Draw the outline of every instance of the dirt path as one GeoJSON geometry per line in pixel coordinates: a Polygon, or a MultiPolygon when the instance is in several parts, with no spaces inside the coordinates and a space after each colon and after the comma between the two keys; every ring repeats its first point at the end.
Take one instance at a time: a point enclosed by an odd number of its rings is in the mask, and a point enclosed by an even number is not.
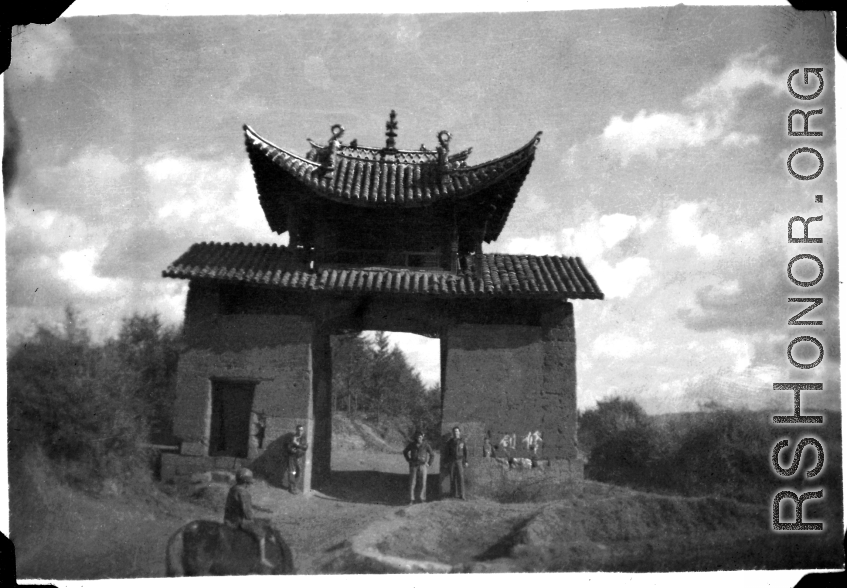
{"type": "MultiPolygon", "coordinates": [[[[334,557],[334,552],[367,526],[379,519],[408,506],[407,491],[407,467],[400,454],[351,452],[338,451],[333,454],[333,470],[332,483],[312,492],[310,496],[292,495],[284,490],[259,482],[253,488],[254,503],[260,508],[258,515],[270,518],[293,548],[298,574],[321,574],[321,568],[334,557]]],[[[433,486],[436,477],[431,475],[430,481],[433,486]]],[[[436,463],[430,471],[438,471],[436,463]]]]}
{"type": "MultiPolygon", "coordinates": [[[[67,488],[50,486],[39,501],[27,503],[28,515],[17,524],[17,570],[20,578],[77,579],[160,577],[165,575],[164,554],[168,537],[181,526],[195,519],[222,519],[224,494],[212,500],[199,502],[161,495],[157,498],[131,496],[97,497],[67,488]]],[[[260,481],[251,489],[258,516],[270,518],[292,547],[298,574],[321,574],[321,567],[335,556],[335,549],[372,523],[407,505],[407,467],[400,453],[374,453],[341,450],[334,453],[332,483],[307,496],[291,494],[260,481]]]]}

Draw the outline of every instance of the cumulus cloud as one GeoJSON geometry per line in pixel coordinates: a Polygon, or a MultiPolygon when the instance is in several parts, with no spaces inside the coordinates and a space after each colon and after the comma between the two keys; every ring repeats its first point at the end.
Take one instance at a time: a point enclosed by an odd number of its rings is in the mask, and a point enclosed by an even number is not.
{"type": "Polygon", "coordinates": [[[440,361],[440,339],[416,335],[411,333],[391,332],[387,334],[390,342],[401,349],[411,364],[418,372],[425,385],[431,387],[440,382],[441,378],[440,361]]]}
{"type": "Polygon", "coordinates": [[[722,139],[721,144],[727,146],[733,146],[746,147],[752,145],[758,144],[760,141],[759,137],[754,135],[747,135],[737,132],[731,132],[722,139]]]}
{"type": "Polygon", "coordinates": [[[655,345],[650,340],[643,340],[622,332],[617,331],[613,332],[604,333],[595,339],[591,346],[591,352],[596,357],[610,357],[616,359],[627,359],[647,353],[654,349],[655,345]]]}
{"type": "Polygon", "coordinates": [[[727,351],[730,356],[730,360],[734,360],[733,367],[733,371],[737,373],[742,372],[751,366],[752,360],[752,351],[749,342],[735,337],[727,337],[720,341],[720,347],[727,351]]]}
{"type": "MultiPolygon", "coordinates": [[[[818,285],[802,293],[788,282],[786,272],[785,228],[787,216],[772,214],[755,224],[723,226],[725,247],[703,258],[702,271],[710,273],[714,277],[710,282],[694,286],[693,306],[679,310],[679,316],[687,328],[698,331],[713,331],[724,330],[748,335],[752,333],[782,331],[790,315],[802,311],[800,303],[787,303],[787,296],[822,296],[827,304],[837,304],[837,284],[826,276],[818,285]]],[[[822,245],[806,245],[806,252],[816,253],[825,265],[831,268],[834,262],[824,245],[835,240],[835,223],[813,223],[814,235],[825,239],[822,245]]],[[[690,238],[691,246],[703,246],[702,230],[698,235],[696,227],[690,238]]],[[[689,218],[690,207],[679,212],[679,216],[689,218]]],[[[814,216],[814,211],[797,211],[804,217],[814,216]]],[[[816,266],[810,262],[805,269],[813,268],[816,275],[816,266]]],[[[798,265],[798,275],[805,270],[798,265]]]]}
{"type": "Polygon", "coordinates": [[[161,278],[161,271],[196,241],[282,241],[268,229],[258,200],[249,162],[198,158],[162,154],[135,161],[123,159],[110,152],[89,148],[64,164],[40,169],[33,186],[14,190],[7,201],[7,271],[10,321],[17,329],[34,316],[43,321],[50,312],[57,315],[70,300],[106,335],[118,327],[123,312],[160,312],[167,320],[180,321],[186,288],[183,283],[161,278]],[[85,205],[79,203],[84,193],[85,205]]]}
{"type": "Polygon", "coordinates": [[[760,88],[770,89],[774,94],[784,89],[784,81],[773,70],[777,64],[775,58],[762,56],[758,53],[738,56],[717,76],[683,101],[681,110],[677,112],[652,112],[642,109],[630,119],[620,115],[612,117],[600,137],[600,141],[606,149],[619,155],[625,166],[634,155],[656,158],[661,151],[672,151],[688,147],[701,147],[719,140],[723,145],[744,147],[759,142],[758,136],[738,131],[730,131],[740,109],[740,105],[745,96],[760,88]]]}
{"type": "Polygon", "coordinates": [[[607,148],[619,153],[625,164],[632,155],[644,155],[656,158],[659,150],[673,150],[683,147],[692,147],[701,146],[718,135],[721,130],[710,126],[707,116],[703,114],[655,113],[648,114],[646,110],[641,110],[630,120],[625,120],[623,116],[614,116],[604,130],[601,137],[607,148]]]}
{"type": "Polygon", "coordinates": [[[719,237],[713,233],[704,234],[699,225],[698,217],[702,207],[699,203],[685,202],[670,211],[667,218],[667,228],[672,242],[679,246],[692,247],[703,257],[712,257],[720,253],[721,245],[719,237]]]}
{"type": "Polygon", "coordinates": [[[562,231],[562,237],[564,241],[564,249],[568,255],[579,255],[586,259],[591,260],[599,259],[605,253],[627,238],[639,224],[638,217],[616,213],[609,215],[604,215],[598,218],[592,218],[585,222],[575,229],[566,229],[562,231]]]}
{"type": "Polygon", "coordinates": [[[57,275],[82,294],[117,294],[118,281],[101,277],[94,274],[94,266],[99,256],[98,252],[93,248],[89,248],[82,250],[67,250],[59,254],[58,261],[57,275]]]}
{"type": "Polygon", "coordinates": [[[651,289],[648,280],[652,273],[650,260],[643,257],[630,257],[613,264],[603,260],[596,261],[590,268],[601,289],[607,298],[611,299],[618,298],[629,298],[637,288],[641,288],[643,294],[651,289]]]}
{"type": "Polygon", "coordinates": [[[555,234],[543,234],[529,238],[513,238],[505,245],[508,253],[519,254],[580,256],[586,264],[607,298],[627,298],[637,287],[644,287],[645,281],[652,273],[650,260],[642,256],[626,256],[619,249],[626,240],[643,234],[650,230],[656,220],[647,215],[639,217],[617,213],[602,216],[594,215],[576,227],[563,229],[555,234]]]}

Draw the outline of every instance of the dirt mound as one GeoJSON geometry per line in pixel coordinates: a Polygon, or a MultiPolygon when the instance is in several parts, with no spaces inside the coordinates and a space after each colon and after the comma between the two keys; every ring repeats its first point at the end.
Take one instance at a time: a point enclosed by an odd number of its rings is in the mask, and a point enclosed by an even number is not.
{"type": "Polygon", "coordinates": [[[109,480],[95,491],[82,490],[69,486],[62,481],[66,467],[53,464],[39,450],[34,449],[25,456],[16,456],[10,460],[10,535],[15,544],[19,578],[85,579],[115,577],[150,577],[164,575],[163,555],[167,538],[180,526],[193,519],[216,517],[220,515],[195,504],[190,504],[159,491],[152,483],[145,485],[141,479],[134,484],[127,481],[109,480]]]}
{"type": "Polygon", "coordinates": [[[333,449],[386,452],[397,452],[402,450],[405,439],[400,429],[403,425],[390,420],[384,420],[380,425],[381,434],[375,429],[373,425],[362,418],[341,413],[335,413],[333,417],[332,430],[332,441],[333,449]]]}
{"type": "Polygon", "coordinates": [[[800,566],[811,557],[822,561],[839,555],[829,546],[818,556],[806,551],[802,558],[791,555],[797,547],[784,538],[774,538],[760,507],[717,497],[688,498],[657,495],[586,481],[584,492],[569,499],[543,504],[499,504],[488,500],[446,501],[405,512],[406,521],[401,528],[383,538],[378,547],[385,555],[452,564],[455,570],[469,572],[505,571],[659,571],[741,569],[769,562],[780,568],[779,562],[797,561],[800,566]]]}

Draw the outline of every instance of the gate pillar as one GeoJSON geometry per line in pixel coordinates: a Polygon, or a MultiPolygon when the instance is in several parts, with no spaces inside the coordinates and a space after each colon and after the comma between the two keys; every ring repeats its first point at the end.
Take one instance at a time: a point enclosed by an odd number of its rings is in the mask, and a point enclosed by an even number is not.
{"type": "MultiPolygon", "coordinates": [[[[470,466],[466,471],[466,484],[478,494],[496,492],[499,484],[523,472],[544,470],[561,478],[582,478],[582,464],[577,455],[576,436],[576,354],[572,304],[564,303],[540,314],[540,325],[459,324],[450,327],[442,340],[443,384],[442,440],[447,440],[454,426],[460,426],[468,447],[470,466]],[[487,446],[493,448],[490,456],[485,456],[487,446]]],[[[447,492],[449,484],[442,471],[442,491],[447,492]]]]}

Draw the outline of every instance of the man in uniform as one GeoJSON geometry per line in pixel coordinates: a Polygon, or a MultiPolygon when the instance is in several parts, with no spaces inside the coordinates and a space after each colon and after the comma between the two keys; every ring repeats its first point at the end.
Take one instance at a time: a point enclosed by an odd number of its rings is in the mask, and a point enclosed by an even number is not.
{"type": "Polygon", "coordinates": [[[434,458],[434,452],[428,443],[424,441],[424,434],[419,431],[415,431],[413,440],[406,447],[403,452],[404,457],[409,465],[409,486],[410,500],[409,505],[414,504],[414,498],[416,482],[420,479],[420,502],[426,502],[426,484],[428,471],[428,467],[434,458]]]}
{"type": "Polygon", "coordinates": [[[265,546],[265,532],[263,527],[253,520],[252,507],[252,501],[248,486],[253,483],[253,475],[249,469],[242,468],[236,473],[236,483],[229,491],[225,506],[224,523],[235,529],[242,529],[255,538],[259,545],[259,552],[262,565],[271,568],[275,565],[266,559],[265,546]]]}
{"type": "Polygon", "coordinates": [[[451,495],[455,498],[459,498],[465,501],[464,478],[464,468],[468,466],[467,455],[467,449],[465,441],[461,437],[461,432],[458,426],[452,428],[452,436],[446,444],[443,454],[444,465],[450,479],[451,495]]]}
{"type": "Polygon", "coordinates": [[[283,481],[293,495],[297,492],[297,482],[301,475],[301,467],[300,460],[305,454],[308,447],[305,437],[303,425],[297,424],[294,433],[289,433],[286,438],[285,447],[286,455],[285,472],[283,481]]]}

